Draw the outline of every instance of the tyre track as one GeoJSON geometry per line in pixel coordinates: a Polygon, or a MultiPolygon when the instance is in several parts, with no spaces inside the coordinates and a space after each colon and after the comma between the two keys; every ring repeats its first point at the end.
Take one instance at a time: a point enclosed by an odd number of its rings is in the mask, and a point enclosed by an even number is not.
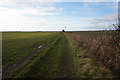
{"type": "Polygon", "coordinates": [[[68,41],[65,35],[64,36],[64,42],[63,51],[61,55],[61,59],[59,69],[60,72],[59,75],[60,78],[75,78],[76,73],[75,66],[73,60],[72,50],[71,49],[68,41]]]}

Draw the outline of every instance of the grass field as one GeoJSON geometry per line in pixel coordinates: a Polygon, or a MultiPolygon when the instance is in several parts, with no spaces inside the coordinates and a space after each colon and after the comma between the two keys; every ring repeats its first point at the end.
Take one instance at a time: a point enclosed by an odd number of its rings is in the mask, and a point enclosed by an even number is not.
{"type": "Polygon", "coordinates": [[[103,35],[103,31],[77,31],[75,32],[70,32],[72,33],[76,33],[87,36],[95,37],[99,37],[103,35]]]}
{"type": "Polygon", "coordinates": [[[5,32],[3,33],[2,34],[2,51],[3,49],[2,53],[3,59],[2,57],[3,62],[3,66],[4,66],[10,63],[19,59],[24,56],[25,56],[35,49],[39,46],[45,43],[50,39],[59,33],[53,33],[55,32],[51,33],[46,33],[42,32],[38,33],[40,32],[33,33],[35,32],[5,32]]]}
{"type": "Polygon", "coordinates": [[[98,59],[100,60],[97,60],[93,50],[91,46],[92,45],[94,48],[94,50],[98,48],[95,48],[96,45],[93,45],[90,41],[95,41],[101,37],[102,37],[103,33],[104,32],[99,32],[95,31],[97,32],[71,32],[67,33],[63,32],[5,32],[1,35],[3,35],[3,40],[2,38],[3,44],[2,43],[3,47],[2,46],[3,54],[3,77],[6,78],[109,78],[114,77],[110,68],[106,67],[107,66],[103,64],[99,58],[98,59]],[[41,45],[44,45],[40,49],[37,47],[41,45]],[[92,44],[90,45],[89,45],[90,43],[92,44]]]}

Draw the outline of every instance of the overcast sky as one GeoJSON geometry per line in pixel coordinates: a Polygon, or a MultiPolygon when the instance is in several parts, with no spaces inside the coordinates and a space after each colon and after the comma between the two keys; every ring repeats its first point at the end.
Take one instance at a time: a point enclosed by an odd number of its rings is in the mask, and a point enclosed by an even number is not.
{"type": "Polygon", "coordinates": [[[32,2],[25,1],[27,2],[22,2],[18,0],[17,1],[9,2],[8,1],[4,2],[0,2],[0,27],[2,31],[61,31],[67,25],[66,30],[74,31],[85,30],[95,30],[108,29],[112,29],[111,24],[114,23],[115,19],[117,19],[118,2],[101,2],[97,0],[97,2],[83,2],[85,1],[77,2],[66,2],[58,0],[59,1],[53,2],[40,2],[36,1],[32,2]]]}

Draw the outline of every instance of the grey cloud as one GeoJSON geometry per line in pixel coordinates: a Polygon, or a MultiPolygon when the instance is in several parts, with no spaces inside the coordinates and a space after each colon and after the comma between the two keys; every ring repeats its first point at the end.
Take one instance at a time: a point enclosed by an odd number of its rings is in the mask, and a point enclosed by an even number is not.
{"type": "Polygon", "coordinates": [[[113,24],[117,24],[116,21],[118,18],[118,14],[116,13],[112,14],[110,14],[99,18],[93,19],[91,19],[89,20],[91,25],[92,25],[93,28],[104,29],[114,29],[113,24]]]}
{"type": "Polygon", "coordinates": [[[118,17],[118,14],[116,13],[112,14],[111,14],[101,17],[102,18],[92,19],[90,21],[91,24],[102,24],[111,22],[115,21],[118,17]]]}

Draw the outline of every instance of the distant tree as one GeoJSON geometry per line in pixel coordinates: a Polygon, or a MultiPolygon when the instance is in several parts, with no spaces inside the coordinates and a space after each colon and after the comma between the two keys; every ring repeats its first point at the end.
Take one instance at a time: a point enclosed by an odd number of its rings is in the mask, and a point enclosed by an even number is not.
{"type": "Polygon", "coordinates": [[[65,32],[64,28],[62,31],[63,32],[65,32]]]}

